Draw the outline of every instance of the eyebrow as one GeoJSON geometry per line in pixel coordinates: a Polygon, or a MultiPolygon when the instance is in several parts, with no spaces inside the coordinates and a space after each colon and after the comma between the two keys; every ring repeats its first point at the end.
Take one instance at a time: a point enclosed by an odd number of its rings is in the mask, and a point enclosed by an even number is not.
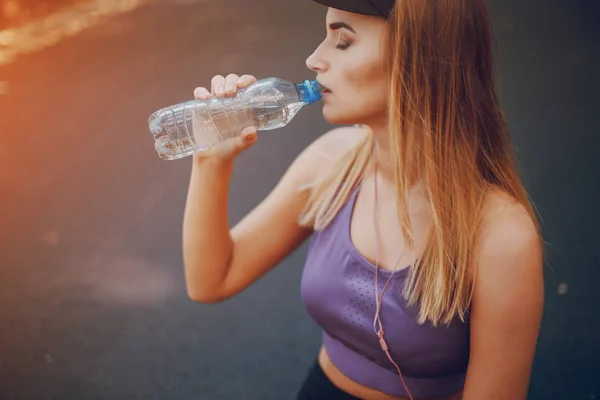
{"type": "Polygon", "coordinates": [[[349,30],[354,33],[356,33],[352,27],[346,23],[344,22],[335,22],[328,25],[331,30],[337,30],[341,28],[344,28],[349,30]]]}

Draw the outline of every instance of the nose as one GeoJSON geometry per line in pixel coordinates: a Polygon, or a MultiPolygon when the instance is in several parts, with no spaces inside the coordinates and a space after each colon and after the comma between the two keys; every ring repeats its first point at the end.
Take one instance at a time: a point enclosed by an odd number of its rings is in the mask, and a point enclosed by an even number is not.
{"type": "Polygon", "coordinates": [[[319,73],[317,72],[322,72],[327,68],[327,64],[318,53],[318,47],[306,60],[306,65],[310,70],[319,73]]]}

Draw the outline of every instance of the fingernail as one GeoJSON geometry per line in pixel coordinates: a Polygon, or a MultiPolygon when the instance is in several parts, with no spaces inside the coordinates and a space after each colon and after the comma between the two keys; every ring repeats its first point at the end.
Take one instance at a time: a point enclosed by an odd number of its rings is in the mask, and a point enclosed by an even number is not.
{"type": "Polygon", "coordinates": [[[233,92],[234,90],[233,86],[228,85],[226,88],[226,91],[229,92],[233,92]]]}
{"type": "Polygon", "coordinates": [[[239,85],[244,83],[246,81],[242,78],[240,78],[237,80],[237,84],[239,85]]]}
{"type": "Polygon", "coordinates": [[[224,92],[224,90],[222,86],[218,86],[216,89],[216,93],[219,94],[223,94],[224,92]]]}

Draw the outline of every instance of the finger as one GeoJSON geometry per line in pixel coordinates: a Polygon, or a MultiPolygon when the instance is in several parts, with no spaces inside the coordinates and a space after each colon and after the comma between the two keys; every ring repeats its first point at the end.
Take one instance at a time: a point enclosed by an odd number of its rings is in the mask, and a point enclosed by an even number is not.
{"type": "Polygon", "coordinates": [[[251,146],[256,142],[257,138],[257,131],[256,127],[251,126],[244,129],[238,138],[236,136],[234,143],[235,147],[234,152],[239,153],[244,150],[245,150],[251,146]]]}
{"type": "Polygon", "coordinates": [[[225,79],[222,75],[217,75],[212,78],[211,83],[211,94],[217,97],[224,97],[224,93],[225,79]]]}
{"type": "Polygon", "coordinates": [[[242,88],[248,86],[253,83],[257,81],[257,80],[254,76],[245,74],[247,75],[243,75],[237,80],[237,84],[238,88],[242,88]]]}
{"type": "Polygon", "coordinates": [[[237,90],[237,85],[236,83],[239,78],[239,76],[235,74],[230,74],[226,77],[225,82],[225,94],[228,96],[233,96],[236,94],[237,90]]]}
{"type": "Polygon", "coordinates": [[[249,126],[244,129],[241,133],[241,135],[240,135],[244,142],[251,142],[257,139],[257,128],[254,126],[249,126]]]}
{"type": "Polygon", "coordinates": [[[202,100],[208,99],[212,97],[211,93],[205,88],[203,87],[199,87],[194,90],[194,95],[195,99],[204,99],[202,100]]]}

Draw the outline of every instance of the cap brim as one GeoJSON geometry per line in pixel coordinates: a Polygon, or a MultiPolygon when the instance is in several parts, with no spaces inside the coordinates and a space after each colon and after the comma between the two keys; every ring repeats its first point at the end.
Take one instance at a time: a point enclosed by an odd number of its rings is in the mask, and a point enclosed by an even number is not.
{"type": "Polygon", "coordinates": [[[371,2],[367,0],[312,0],[325,6],[345,11],[359,14],[377,16],[386,18],[388,14],[386,10],[381,10],[371,2]]]}

